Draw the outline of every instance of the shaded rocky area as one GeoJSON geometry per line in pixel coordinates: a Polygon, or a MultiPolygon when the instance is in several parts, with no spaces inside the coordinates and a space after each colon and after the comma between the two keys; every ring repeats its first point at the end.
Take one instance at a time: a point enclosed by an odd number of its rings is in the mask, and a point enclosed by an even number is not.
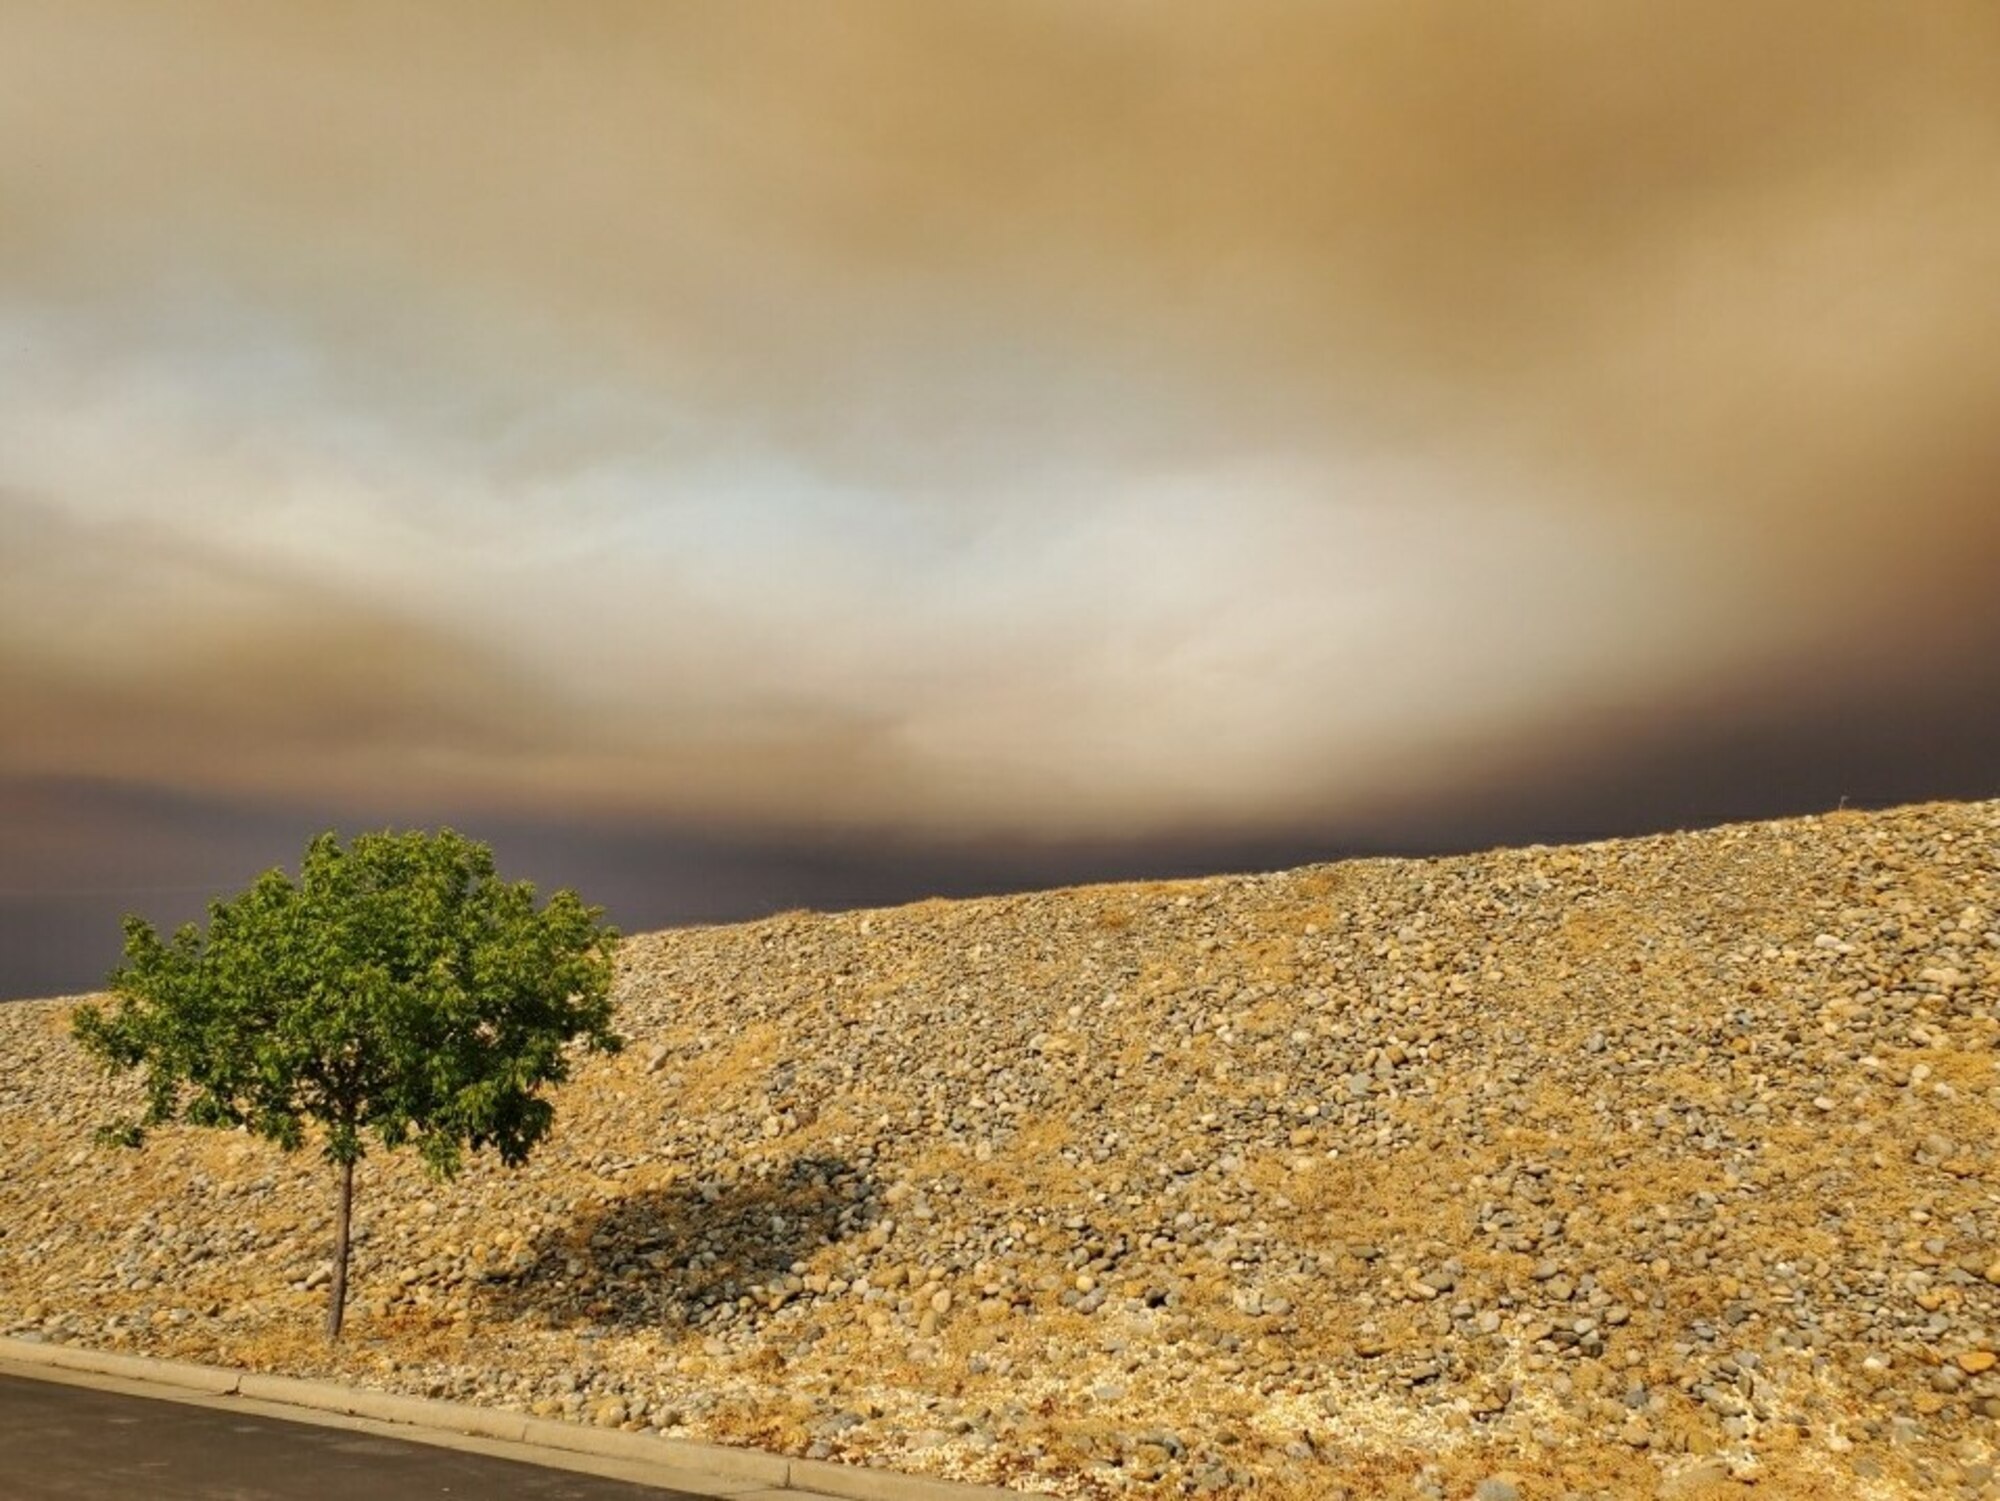
{"type": "Polygon", "coordinates": [[[441,1186],[400,1158],[364,1164],[352,1339],[331,1353],[316,1335],[333,1199],[330,1171],[237,1134],[164,1132],[140,1155],[90,1145],[90,1129],[122,1100],[67,1042],[63,1001],[0,1006],[0,1329],[389,1387],[1075,1495],[1454,1496],[2000,1496],[2000,1191],[1993,1151],[2000,1069],[2000,802],[1812,818],[1605,844],[1070,891],[644,935],[628,942],[619,987],[627,1053],[589,1063],[561,1098],[555,1139],[519,1173],[484,1164],[441,1186]]]}

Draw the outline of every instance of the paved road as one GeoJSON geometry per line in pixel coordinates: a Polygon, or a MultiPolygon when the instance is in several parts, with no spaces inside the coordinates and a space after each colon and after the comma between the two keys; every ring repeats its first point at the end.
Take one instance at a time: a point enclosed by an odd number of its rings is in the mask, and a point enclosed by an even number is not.
{"type": "Polygon", "coordinates": [[[700,1501],[689,1493],[588,1476],[362,1433],[0,1375],[0,1494],[12,1501],[367,1501],[450,1497],[458,1501],[700,1501]]]}

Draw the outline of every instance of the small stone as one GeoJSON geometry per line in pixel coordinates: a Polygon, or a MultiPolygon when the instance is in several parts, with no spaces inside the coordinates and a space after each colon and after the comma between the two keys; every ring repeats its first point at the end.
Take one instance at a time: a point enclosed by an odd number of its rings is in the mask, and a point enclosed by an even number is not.
{"type": "Polygon", "coordinates": [[[1495,1476],[1482,1479],[1474,1490],[1475,1501],[1521,1501],[1522,1493],[1517,1482],[1509,1477],[1495,1476]]]}
{"type": "Polygon", "coordinates": [[[1676,1501],[1683,1497],[1692,1497],[1710,1488],[1726,1484],[1732,1479],[1729,1461],[1719,1457],[1710,1457],[1663,1480],[1658,1492],[1663,1501],[1676,1501]]]}
{"type": "Polygon", "coordinates": [[[1470,1413],[1476,1418],[1491,1418],[1505,1411],[1511,1405],[1513,1394],[1511,1385],[1504,1383],[1491,1383],[1476,1390],[1468,1404],[1470,1413]]]}
{"type": "Polygon", "coordinates": [[[1957,1365],[1968,1374],[1978,1374],[1991,1370],[2000,1359],[2000,1355],[1989,1349],[1980,1348],[1963,1352],[1957,1356],[1957,1365]]]}

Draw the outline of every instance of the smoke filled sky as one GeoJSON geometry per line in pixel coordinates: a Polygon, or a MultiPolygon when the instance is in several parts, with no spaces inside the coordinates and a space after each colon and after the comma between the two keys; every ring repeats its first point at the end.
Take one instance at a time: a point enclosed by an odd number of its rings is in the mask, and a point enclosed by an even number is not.
{"type": "Polygon", "coordinates": [[[177,921],[328,828],[452,822],[497,844],[504,866],[605,900],[628,926],[1068,880],[1629,831],[1862,802],[2000,793],[2000,16],[1988,0],[1486,4],[1396,0],[1253,3],[426,4],[8,0],[0,31],[0,994],[90,987],[115,958],[121,910],[177,921]]]}

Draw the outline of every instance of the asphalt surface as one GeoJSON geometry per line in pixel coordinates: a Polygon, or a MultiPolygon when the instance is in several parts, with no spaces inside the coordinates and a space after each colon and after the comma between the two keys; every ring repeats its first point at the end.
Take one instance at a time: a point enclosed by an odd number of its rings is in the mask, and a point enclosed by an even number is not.
{"type": "Polygon", "coordinates": [[[0,1496],[7,1501],[374,1501],[448,1497],[461,1501],[700,1501],[689,1493],[584,1475],[339,1429],[0,1375],[0,1496]]]}

